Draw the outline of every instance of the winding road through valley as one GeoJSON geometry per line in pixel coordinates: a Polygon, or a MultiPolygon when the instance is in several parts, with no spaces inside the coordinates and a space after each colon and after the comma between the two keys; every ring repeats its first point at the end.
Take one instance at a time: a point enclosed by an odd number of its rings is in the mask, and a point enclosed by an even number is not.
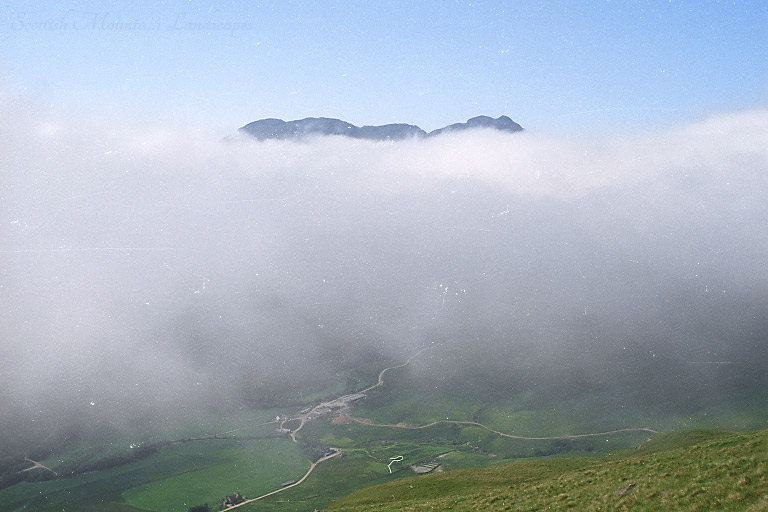
{"type": "MultiPolygon", "coordinates": [[[[306,422],[308,416],[310,416],[319,409],[341,399],[343,397],[339,397],[328,402],[324,402],[313,407],[307,412],[296,417],[283,420],[280,425],[280,428],[284,428],[284,424],[290,421],[300,420],[300,423],[298,427],[290,432],[290,436],[293,441],[297,442],[295,435],[302,429],[306,422]]],[[[420,350],[415,353],[407,360],[403,364],[385,368],[379,373],[377,383],[358,392],[359,393],[366,393],[384,384],[383,378],[385,373],[389,371],[407,366],[413,359],[425,351],[438,346],[436,345],[431,345],[420,350]]]]}
{"type": "MultiPolygon", "coordinates": [[[[493,429],[478,422],[462,420],[441,419],[424,425],[390,424],[380,424],[364,418],[356,418],[349,416],[350,420],[362,425],[380,428],[391,428],[415,430],[426,429],[442,423],[480,427],[487,431],[505,438],[524,440],[566,440],[609,435],[627,432],[645,432],[659,434],[656,430],[646,427],[623,428],[615,430],[592,433],[574,434],[568,434],[557,436],[547,436],[535,437],[510,434],[493,429]]],[[[295,482],[255,498],[248,499],[239,504],[226,508],[227,512],[274,495],[302,484],[310,475],[318,465],[342,454],[341,450],[337,448],[329,448],[330,453],[325,455],[312,463],[302,478],[295,482]]],[[[344,397],[339,397],[333,400],[320,403],[292,418],[283,419],[280,423],[281,430],[287,422],[300,420],[299,426],[290,432],[290,436],[294,443],[297,443],[296,435],[314,415],[319,415],[318,411],[340,401],[344,397]]],[[[378,375],[377,383],[362,390],[357,393],[366,393],[376,388],[383,386],[385,374],[389,371],[404,367],[410,364],[413,359],[425,351],[434,348],[439,345],[432,345],[416,352],[408,360],[401,364],[385,368],[378,375]]],[[[226,433],[235,432],[242,429],[236,429],[226,433]]],[[[268,423],[277,423],[276,420],[268,423]]]]}
{"type": "Polygon", "coordinates": [[[319,464],[337,456],[341,455],[341,451],[335,448],[329,448],[333,453],[322,457],[311,464],[307,472],[300,480],[258,497],[246,500],[236,505],[226,508],[227,511],[235,509],[279,493],[291,488],[299,485],[305,481],[319,464]]]}
{"type": "Polygon", "coordinates": [[[660,432],[647,427],[642,427],[626,428],[609,431],[595,433],[575,434],[566,434],[559,436],[531,437],[509,434],[492,429],[480,423],[472,421],[453,420],[447,419],[435,421],[425,425],[416,426],[403,424],[380,424],[374,423],[367,419],[361,418],[350,417],[351,420],[363,425],[374,427],[387,428],[394,428],[416,430],[425,429],[443,423],[476,426],[484,429],[490,432],[506,438],[524,440],[563,440],[608,435],[626,432],[632,432],[643,431],[656,434],[660,432]]]}

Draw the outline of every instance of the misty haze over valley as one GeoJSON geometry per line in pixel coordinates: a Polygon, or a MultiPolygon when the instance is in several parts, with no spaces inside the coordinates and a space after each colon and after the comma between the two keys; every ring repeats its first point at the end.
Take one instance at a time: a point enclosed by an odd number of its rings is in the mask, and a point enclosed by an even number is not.
{"type": "Polygon", "coordinates": [[[226,411],[278,405],[314,392],[370,360],[402,362],[424,347],[437,346],[404,370],[414,395],[427,394],[448,382],[459,387],[467,400],[543,392],[553,400],[595,392],[604,406],[662,429],[706,424],[706,414],[717,413],[713,426],[753,428],[765,423],[768,244],[764,222],[768,216],[768,112],[748,111],[646,135],[581,139],[480,129],[387,143],[334,137],[258,141],[244,134],[223,141],[202,132],[162,125],[123,124],[37,116],[29,106],[17,103],[2,112],[0,266],[0,411],[3,455],[54,448],[86,431],[148,432],[193,420],[200,411],[226,411]],[[691,423],[653,425],[653,417],[672,410],[691,423]]]}

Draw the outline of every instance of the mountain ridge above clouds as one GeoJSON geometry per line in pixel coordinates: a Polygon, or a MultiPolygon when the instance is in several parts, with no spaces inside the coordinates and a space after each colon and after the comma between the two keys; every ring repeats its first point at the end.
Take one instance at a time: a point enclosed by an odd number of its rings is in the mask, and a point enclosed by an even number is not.
{"type": "Polygon", "coordinates": [[[247,124],[239,128],[240,132],[254,137],[259,140],[276,139],[282,140],[289,139],[298,139],[310,136],[343,136],[351,138],[383,141],[430,137],[445,133],[456,132],[481,128],[513,133],[523,131],[522,127],[507,116],[503,115],[495,119],[488,116],[476,116],[463,123],[456,123],[428,132],[418,126],[402,123],[360,127],[339,119],[319,117],[288,121],[273,118],[261,119],[247,124]]]}

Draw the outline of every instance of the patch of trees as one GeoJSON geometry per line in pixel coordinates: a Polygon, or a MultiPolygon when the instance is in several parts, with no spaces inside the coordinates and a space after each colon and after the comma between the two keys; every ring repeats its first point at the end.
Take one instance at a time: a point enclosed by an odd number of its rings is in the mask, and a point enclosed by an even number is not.
{"type": "Polygon", "coordinates": [[[221,501],[221,508],[224,509],[240,504],[247,500],[247,497],[240,494],[236,492],[236,493],[228,496],[221,501]]]}
{"type": "Polygon", "coordinates": [[[21,471],[31,466],[32,463],[22,457],[3,457],[0,461],[0,476],[10,473],[21,471]]]}
{"type": "Polygon", "coordinates": [[[137,446],[129,451],[114,454],[99,459],[77,462],[68,466],[61,476],[69,477],[88,472],[106,470],[134,462],[159,452],[160,448],[168,443],[157,443],[157,444],[137,446]]]}
{"type": "Polygon", "coordinates": [[[30,467],[30,463],[23,458],[19,457],[3,457],[0,461],[0,489],[6,488],[26,480],[27,476],[26,472],[22,472],[25,468],[30,467]]]}
{"type": "Polygon", "coordinates": [[[33,463],[20,457],[5,457],[0,462],[0,490],[22,482],[36,482],[53,479],[57,476],[50,471],[43,468],[39,468],[26,471],[33,463]]]}
{"type": "Polygon", "coordinates": [[[58,476],[56,474],[44,468],[36,468],[22,473],[26,475],[26,481],[31,482],[38,482],[50,480],[54,479],[58,476]]]}
{"type": "Polygon", "coordinates": [[[538,449],[534,452],[535,456],[539,457],[568,453],[574,449],[574,444],[572,441],[564,439],[559,439],[554,441],[548,449],[538,449]]]}
{"type": "Polygon", "coordinates": [[[211,510],[210,506],[206,503],[207,504],[191,507],[188,510],[188,512],[210,512],[211,510]]]}
{"type": "Polygon", "coordinates": [[[302,455],[312,461],[314,461],[324,456],[329,450],[329,446],[326,444],[314,439],[305,439],[303,437],[299,446],[302,455]]]}
{"type": "Polygon", "coordinates": [[[21,482],[26,481],[27,475],[28,472],[17,472],[15,473],[10,473],[3,475],[0,479],[0,490],[14,485],[21,482]]]}

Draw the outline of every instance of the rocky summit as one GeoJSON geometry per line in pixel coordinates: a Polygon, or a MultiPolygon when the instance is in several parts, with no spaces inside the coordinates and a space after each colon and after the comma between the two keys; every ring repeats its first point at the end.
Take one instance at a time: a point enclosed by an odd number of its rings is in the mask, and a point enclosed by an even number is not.
{"type": "Polygon", "coordinates": [[[488,116],[477,116],[464,123],[457,123],[428,132],[415,125],[400,123],[375,126],[365,126],[359,127],[342,120],[331,118],[307,118],[299,120],[287,121],[272,118],[258,120],[241,127],[239,131],[261,140],[274,139],[282,140],[289,139],[296,139],[312,136],[344,136],[357,139],[376,140],[380,141],[430,137],[446,133],[482,128],[512,133],[522,131],[522,127],[507,116],[501,116],[495,119],[488,116]]]}

